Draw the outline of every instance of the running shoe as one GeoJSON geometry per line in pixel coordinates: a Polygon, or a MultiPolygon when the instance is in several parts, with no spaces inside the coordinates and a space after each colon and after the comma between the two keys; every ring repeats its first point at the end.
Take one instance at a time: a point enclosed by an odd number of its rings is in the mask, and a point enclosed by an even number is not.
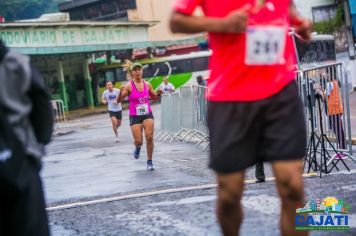
{"type": "Polygon", "coordinates": [[[139,159],[140,157],[140,155],[141,147],[136,147],[134,151],[133,152],[134,159],[139,159]]]}
{"type": "Polygon", "coordinates": [[[154,170],[153,164],[152,160],[147,160],[147,170],[152,171],[154,170]]]}
{"type": "Polygon", "coordinates": [[[120,142],[119,141],[118,137],[116,137],[115,140],[116,143],[120,142]]]}

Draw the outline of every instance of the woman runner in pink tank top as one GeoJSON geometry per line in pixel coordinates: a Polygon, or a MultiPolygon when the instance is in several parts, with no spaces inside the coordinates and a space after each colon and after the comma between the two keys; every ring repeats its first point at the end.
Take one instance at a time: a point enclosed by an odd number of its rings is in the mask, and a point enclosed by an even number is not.
{"type": "Polygon", "coordinates": [[[154,100],[158,100],[163,91],[154,92],[153,87],[142,78],[143,72],[142,65],[139,63],[133,63],[127,59],[123,68],[127,70],[128,77],[131,81],[125,85],[121,94],[120,101],[122,101],[127,95],[129,102],[129,110],[130,122],[131,130],[133,135],[135,148],[133,152],[134,159],[139,159],[140,155],[141,147],[143,143],[142,131],[145,135],[146,140],[147,156],[147,170],[154,170],[152,159],[154,145],[153,140],[154,124],[154,120],[152,110],[150,104],[150,99],[154,100]]]}

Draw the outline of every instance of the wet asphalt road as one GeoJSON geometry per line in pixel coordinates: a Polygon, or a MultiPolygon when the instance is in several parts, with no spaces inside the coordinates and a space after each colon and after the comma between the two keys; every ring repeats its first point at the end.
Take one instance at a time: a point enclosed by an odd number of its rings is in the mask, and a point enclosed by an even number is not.
{"type": "MultiPolygon", "coordinates": [[[[192,143],[166,142],[156,142],[154,157],[155,171],[151,172],[146,171],[145,160],[145,148],[142,149],[142,156],[140,160],[132,160],[132,137],[128,126],[127,111],[125,111],[123,125],[120,129],[120,143],[115,143],[107,114],[96,115],[61,125],[60,129],[63,135],[55,137],[48,149],[48,155],[45,159],[42,173],[49,212],[52,235],[221,235],[215,216],[216,190],[214,186],[214,175],[207,167],[208,153],[194,147],[192,143]],[[63,206],[72,203],[83,203],[83,206],[59,210],[52,210],[57,206],[63,206]],[[148,192],[150,196],[129,198],[125,196],[148,192]],[[195,190],[179,191],[182,187],[201,186],[195,190]],[[85,204],[90,200],[108,200],[95,204],[85,204]],[[170,193],[159,194],[159,190],[170,190],[170,193]],[[112,201],[116,196],[117,200],[112,201]]],[[[272,180],[261,184],[247,183],[243,201],[245,217],[241,230],[241,235],[278,235],[279,200],[272,180]]],[[[306,199],[322,198],[329,196],[345,199],[351,206],[350,224],[353,228],[348,232],[314,232],[310,235],[356,235],[356,192],[356,164],[347,161],[353,171],[347,174],[342,167],[340,172],[335,171],[331,174],[321,178],[315,177],[305,178],[306,199]]],[[[160,111],[159,106],[155,106],[156,129],[160,128],[159,119],[160,111]]],[[[254,168],[247,170],[247,179],[253,179],[254,168]]],[[[266,169],[267,178],[273,176],[268,165],[266,169]]]]}

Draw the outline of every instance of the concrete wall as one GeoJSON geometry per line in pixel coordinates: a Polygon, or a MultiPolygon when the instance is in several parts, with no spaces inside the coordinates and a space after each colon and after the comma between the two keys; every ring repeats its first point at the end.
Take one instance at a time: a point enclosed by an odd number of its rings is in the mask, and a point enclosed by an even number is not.
{"type": "Polygon", "coordinates": [[[149,41],[163,41],[183,39],[185,38],[192,37],[192,35],[176,34],[172,34],[169,29],[168,24],[169,19],[171,12],[172,0],[136,0],[137,5],[137,9],[128,11],[128,15],[129,21],[160,21],[154,26],[149,28],[149,41]]]}

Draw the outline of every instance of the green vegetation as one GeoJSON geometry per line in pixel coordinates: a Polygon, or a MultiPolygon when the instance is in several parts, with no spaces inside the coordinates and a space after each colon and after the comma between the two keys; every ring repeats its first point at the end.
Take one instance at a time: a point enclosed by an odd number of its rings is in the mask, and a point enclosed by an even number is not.
{"type": "MultiPolygon", "coordinates": [[[[190,80],[192,76],[192,73],[181,73],[183,74],[178,74],[170,75],[169,78],[169,82],[170,82],[175,86],[173,87],[178,88],[180,87],[190,80]]],[[[152,86],[154,90],[156,90],[163,80],[163,76],[158,76],[160,77],[155,77],[148,79],[148,81],[152,86]]]]}
{"type": "Polygon", "coordinates": [[[339,4],[337,10],[337,12],[335,18],[331,19],[330,20],[316,23],[314,23],[314,29],[317,33],[322,34],[332,34],[340,27],[344,24],[344,14],[343,5],[341,4],[339,4]]]}
{"type": "Polygon", "coordinates": [[[58,12],[57,4],[66,1],[64,0],[0,0],[0,15],[5,17],[6,21],[12,21],[17,20],[37,18],[41,16],[42,14],[47,13],[58,12]]]}

